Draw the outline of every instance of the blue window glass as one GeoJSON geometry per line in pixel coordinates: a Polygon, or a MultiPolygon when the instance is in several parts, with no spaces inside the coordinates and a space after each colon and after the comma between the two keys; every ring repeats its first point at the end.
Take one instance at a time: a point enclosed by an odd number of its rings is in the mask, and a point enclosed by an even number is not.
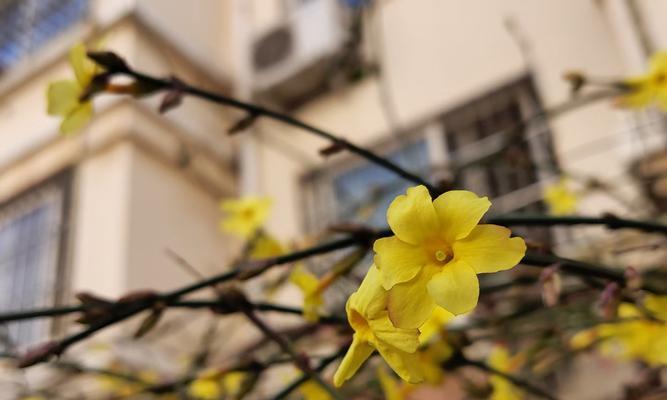
{"type": "MultiPolygon", "coordinates": [[[[386,211],[392,200],[413,184],[374,164],[366,164],[341,174],[333,179],[334,194],[336,198],[337,214],[337,221],[359,222],[378,228],[386,227],[386,211]]],[[[429,162],[426,140],[418,140],[389,155],[389,159],[422,176],[428,176],[429,168],[429,162]]]]}
{"type": "MultiPolygon", "coordinates": [[[[52,184],[20,198],[0,210],[0,287],[0,312],[23,310],[53,306],[57,296],[56,285],[62,235],[63,196],[64,189],[58,185],[52,184]]],[[[48,337],[50,326],[49,319],[36,319],[7,324],[3,327],[13,345],[20,349],[25,345],[41,341],[48,337]]],[[[8,348],[3,351],[11,351],[16,349],[8,348]]]]}
{"type": "Polygon", "coordinates": [[[89,0],[14,0],[0,3],[0,73],[6,70],[11,66],[39,48],[77,22],[81,20],[88,14],[89,0]]]}

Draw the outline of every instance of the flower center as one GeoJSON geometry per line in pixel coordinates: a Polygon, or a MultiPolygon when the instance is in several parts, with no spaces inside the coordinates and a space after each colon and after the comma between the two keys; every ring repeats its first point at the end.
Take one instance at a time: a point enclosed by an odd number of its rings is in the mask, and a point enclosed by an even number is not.
{"type": "Polygon", "coordinates": [[[435,259],[441,262],[445,261],[448,256],[446,252],[442,250],[437,250],[435,253],[435,259]]]}
{"type": "Polygon", "coordinates": [[[429,257],[431,257],[434,262],[438,264],[444,264],[450,261],[453,257],[453,253],[452,249],[450,245],[444,241],[440,239],[436,239],[426,243],[425,249],[429,257]]]}
{"type": "Polygon", "coordinates": [[[242,209],[241,214],[242,218],[247,219],[253,219],[255,214],[255,210],[251,208],[247,208],[243,210],[242,209]]]}

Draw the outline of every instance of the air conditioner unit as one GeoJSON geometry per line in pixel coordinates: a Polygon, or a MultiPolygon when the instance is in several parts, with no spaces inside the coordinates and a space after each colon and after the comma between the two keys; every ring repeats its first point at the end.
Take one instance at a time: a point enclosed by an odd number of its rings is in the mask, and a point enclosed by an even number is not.
{"type": "Polygon", "coordinates": [[[254,91],[261,96],[268,97],[273,101],[289,105],[313,90],[326,78],[332,58],[345,42],[346,34],[343,10],[337,0],[310,0],[299,3],[282,22],[262,34],[255,40],[253,49],[254,91]]]}

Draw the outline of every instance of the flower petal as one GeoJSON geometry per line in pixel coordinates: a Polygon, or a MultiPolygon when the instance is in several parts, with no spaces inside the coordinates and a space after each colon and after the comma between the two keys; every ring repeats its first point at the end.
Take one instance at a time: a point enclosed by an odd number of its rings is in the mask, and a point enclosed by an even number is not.
{"type": "Polygon", "coordinates": [[[388,317],[373,319],[369,321],[369,325],[374,334],[377,339],[382,341],[405,352],[412,353],[416,351],[419,346],[418,336],[420,332],[416,329],[403,329],[394,327],[388,317]]]}
{"type": "Polygon", "coordinates": [[[446,265],[442,271],[433,276],[427,285],[428,292],[437,304],[456,315],[463,314],[472,310],[476,306],[479,295],[479,283],[475,272],[470,266],[463,262],[458,262],[454,261],[446,265]]]}
{"type": "Polygon", "coordinates": [[[387,292],[382,287],[380,280],[380,273],[375,265],[371,265],[365,277],[357,291],[351,295],[348,301],[349,306],[361,314],[367,319],[371,319],[376,317],[382,313],[386,307],[387,292]]]}
{"type": "Polygon", "coordinates": [[[434,301],[427,291],[427,284],[437,270],[430,268],[424,268],[416,277],[409,281],[401,284],[395,285],[388,293],[387,308],[389,317],[394,326],[407,329],[414,328],[419,328],[431,315],[435,306],[434,301]]]}
{"type": "Polygon", "coordinates": [[[467,236],[478,223],[491,206],[491,204],[487,197],[479,197],[471,191],[456,190],[449,191],[439,196],[433,203],[436,212],[440,223],[441,236],[449,243],[467,236]]]}
{"type": "Polygon", "coordinates": [[[80,88],[75,81],[63,80],[50,83],[47,90],[47,113],[50,115],[61,116],[65,116],[74,110],[79,104],[79,96],[81,92],[80,88]]]}
{"type": "Polygon", "coordinates": [[[75,133],[83,128],[88,123],[91,118],[93,114],[93,107],[91,102],[84,102],[78,106],[65,117],[62,122],[60,126],[60,132],[66,135],[69,134],[75,133]]]}
{"type": "Polygon", "coordinates": [[[352,377],[366,360],[373,352],[373,347],[364,341],[359,339],[355,335],[351,344],[346,354],[338,368],[334,376],[334,385],[339,388],[343,383],[352,377]]]}
{"type": "Polygon", "coordinates": [[[427,259],[425,251],[420,247],[403,242],[395,236],[376,240],[373,249],[376,253],[374,260],[377,267],[380,272],[383,287],[387,290],[391,289],[396,284],[408,281],[415,277],[426,263],[427,259]]]}
{"type": "Polygon", "coordinates": [[[378,341],[377,348],[383,358],[396,373],[404,380],[410,383],[418,383],[422,381],[423,377],[419,365],[418,353],[408,353],[397,349],[381,341],[378,341]]]}
{"type": "Polygon", "coordinates": [[[453,244],[453,252],[456,260],[461,260],[470,265],[476,273],[490,273],[505,270],[513,267],[518,264],[525,254],[526,250],[526,246],[524,240],[519,237],[510,238],[511,231],[507,228],[495,225],[484,224],[475,227],[467,237],[461,240],[457,241],[453,244]]]}
{"type": "Polygon", "coordinates": [[[88,58],[86,48],[83,43],[78,43],[69,50],[69,61],[80,87],[85,88],[90,82],[95,74],[96,64],[88,58]]]}
{"type": "Polygon", "coordinates": [[[405,242],[412,244],[418,244],[424,241],[424,240],[437,234],[438,225],[438,221],[429,192],[424,185],[412,187],[407,190],[406,195],[400,195],[392,202],[387,211],[387,220],[389,225],[398,238],[405,242]]]}

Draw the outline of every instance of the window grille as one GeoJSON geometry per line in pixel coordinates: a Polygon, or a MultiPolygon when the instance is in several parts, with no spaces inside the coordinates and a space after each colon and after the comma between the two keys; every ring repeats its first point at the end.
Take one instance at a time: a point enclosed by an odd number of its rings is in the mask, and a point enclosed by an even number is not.
{"type": "MultiPolygon", "coordinates": [[[[58,301],[62,265],[68,181],[68,177],[59,177],[11,201],[0,208],[0,286],[0,312],[23,310],[53,306],[58,301]]],[[[34,319],[6,325],[4,329],[12,345],[0,344],[7,351],[16,350],[8,347],[20,347],[43,340],[48,337],[51,327],[49,319],[34,319]]]]}
{"type": "Polygon", "coordinates": [[[87,16],[89,7],[89,0],[0,0],[0,74],[38,49],[67,29],[87,16]]]}

